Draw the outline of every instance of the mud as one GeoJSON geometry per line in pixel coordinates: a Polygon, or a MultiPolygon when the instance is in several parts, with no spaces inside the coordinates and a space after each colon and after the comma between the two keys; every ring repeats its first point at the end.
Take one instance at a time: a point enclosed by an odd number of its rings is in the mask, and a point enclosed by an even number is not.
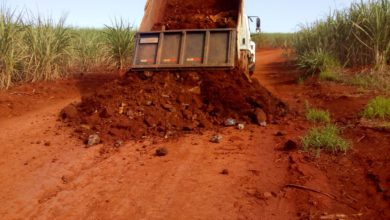
{"type": "Polygon", "coordinates": [[[79,104],[72,104],[63,109],[60,117],[74,129],[84,141],[92,134],[99,134],[103,141],[107,143],[120,140],[136,140],[148,137],[159,137],[163,138],[176,137],[182,134],[193,132],[199,132],[224,126],[224,122],[231,117],[241,123],[257,123],[256,112],[261,111],[266,112],[266,121],[271,122],[286,114],[287,109],[285,105],[273,96],[255,80],[251,84],[243,75],[236,71],[217,72],[170,72],[148,73],[130,73],[124,78],[107,84],[92,95],[84,96],[79,104]]]}
{"type": "Polygon", "coordinates": [[[153,30],[159,31],[163,29],[163,27],[167,30],[183,29],[228,28],[233,28],[237,27],[238,11],[240,7],[240,0],[234,0],[230,1],[218,0],[205,1],[200,4],[199,1],[192,0],[188,1],[172,0],[168,0],[163,12],[162,20],[154,24],[153,30]]]}

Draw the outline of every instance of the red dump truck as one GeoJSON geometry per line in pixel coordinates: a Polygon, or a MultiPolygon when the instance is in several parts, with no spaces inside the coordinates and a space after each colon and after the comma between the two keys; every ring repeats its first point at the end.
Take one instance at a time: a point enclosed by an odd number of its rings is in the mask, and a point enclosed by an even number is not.
{"type": "Polygon", "coordinates": [[[255,52],[256,44],[251,40],[250,21],[255,22],[256,26],[256,31],[260,31],[260,19],[256,16],[247,16],[244,12],[244,0],[189,0],[185,1],[173,0],[148,0],[145,7],[145,13],[139,31],[136,35],[136,43],[132,71],[172,70],[211,69],[227,69],[240,68],[247,74],[254,71],[255,63],[255,52]]]}

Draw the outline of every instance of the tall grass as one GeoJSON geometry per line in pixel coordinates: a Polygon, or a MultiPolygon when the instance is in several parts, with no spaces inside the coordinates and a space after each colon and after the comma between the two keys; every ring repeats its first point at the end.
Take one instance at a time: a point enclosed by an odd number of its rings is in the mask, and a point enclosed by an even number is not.
{"type": "Polygon", "coordinates": [[[72,46],[71,44],[72,40],[72,36],[69,29],[65,27],[65,18],[61,18],[57,23],[50,18],[46,19],[39,17],[35,17],[25,28],[25,33],[24,38],[28,56],[26,59],[26,69],[27,79],[32,81],[45,80],[51,80],[60,78],[66,76],[70,61],[72,46]]]}
{"type": "Polygon", "coordinates": [[[114,70],[114,67],[123,70],[129,66],[133,50],[135,30],[130,24],[123,19],[116,19],[112,26],[101,29],[87,29],[73,28],[66,25],[64,16],[57,21],[49,17],[45,17],[30,14],[25,11],[19,11],[10,9],[3,5],[0,9],[0,89],[7,89],[14,84],[19,82],[48,80],[52,80],[68,76],[71,72],[81,72],[96,70],[100,68],[104,70],[114,70]]]}
{"type": "Polygon", "coordinates": [[[0,88],[9,88],[12,84],[13,81],[21,77],[20,75],[22,70],[20,69],[23,58],[23,48],[20,43],[22,39],[22,34],[21,19],[19,14],[4,7],[0,8],[0,88]]]}
{"type": "Polygon", "coordinates": [[[294,33],[259,33],[257,34],[253,34],[252,36],[252,40],[256,43],[256,47],[259,48],[287,48],[291,47],[293,40],[294,33]]]}
{"type": "Polygon", "coordinates": [[[109,58],[109,45],[106,43],[105,38],[104,30],[102,29],[82,28],[72,29],[72,35],[74,35],[72,44],[73,45],[73,50],[74,56],[72,61],[73,65],[79,70],[85,72],[96,71],[100,68],[106,67],[109,68],[112,66],[111,60],[109,58]]]}
{"type": "Polygon", "coordinates": [[[384,94],[390,95],[390,72],[385,70],[386,71],[368,70],[364,70],[360,72],[361,73],[350,75],[345,75],[343,80],[342,81],[348,84],[350,84],[358,87],[362,89],[369,89],[378,91],[384,94]]]}
{"type": "Polygon", "coordinates": [[[332,12],[327,18],[320,20],[308,25],[301,26],[301,29],[295,37],[294,42],[294,48],[300,60],[304,59],[308,57],[316,58],[315,54],[322,53],[326,54],[337,60],[341,65],[346,66],[372,65],[379,69],[383,69],[390,61],[390,1],[386,0],[369,0],[366,2],[355,2],[351,4],[350,8],[332,12]]]}
{"type": "Polygon", "coordinates": [[[133,53],[135,34],[133,26],[128,22],[123,19],[114,19],[112,26],[106,26],[106,39],[109,46],[109,52],[110,56],[114,61],[116,63],[116,67],[121,71],[130,66],[130,59],[133,53]]]}

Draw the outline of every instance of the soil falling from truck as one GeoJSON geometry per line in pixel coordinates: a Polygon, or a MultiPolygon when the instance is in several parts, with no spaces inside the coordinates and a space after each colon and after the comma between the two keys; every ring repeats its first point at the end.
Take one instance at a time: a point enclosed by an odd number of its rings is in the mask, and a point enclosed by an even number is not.
{"type": "Polygon", "coordinates": [[[104,142],[110,142],[118,140],[136,140],[146,137],[176,137],[182,134],[217,128],[224,125],[225,121],[230,118],[244,124],[257,122],[256,112],[260,110],[267,113],[267,120],[271,122],[278,119],[286,113],[286,106],[280,101],[274,97],[256,81],[249,83],[243,75],[233,71],[223,71],[221,72],[178,72],[140,73],[129,73],[126,78],[107,84],[92,95],[83,97],[81,104],[68,106],[62,111],[61,116],[64,121],[72,126],[82,139],[86,140],[89,135],[98,133],[104,142]]]}
{"type": "Polygon", "coordinates": [[[224,0],[213,0],[200,2],[195,0],[186,1],[174,0],[167,0],[164,8],[163,6],[162,14],[154,16],[162,18],[153,25],[153,30],[161,30],[164,26],[166,30],[192,29],[229,28],[233,28],[237,27],[238,18],[241,1],[237,0],[226,1],[224,0]]]}

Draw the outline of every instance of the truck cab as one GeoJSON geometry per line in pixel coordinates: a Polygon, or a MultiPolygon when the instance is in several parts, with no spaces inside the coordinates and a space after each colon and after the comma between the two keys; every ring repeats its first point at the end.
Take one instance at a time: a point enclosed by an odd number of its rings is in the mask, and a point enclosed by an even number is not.
{"type": "Polygon", "coordinates": [[[259,17],[255,16],[247,16],[246,14],[242,13],[241,21],[241,25],[239,25],[239,48],[241,52],[240,55],[245,56],[240,58],[243,63],[242,59],[248,59],[247,64],[249,73],[253,74],[255,70],[256,56],[256,44],[251,38],[251,34],[250,23],[254,21],[254,17],[256,20],[256,32],[260,32],[261,22],[259,17]]]}

